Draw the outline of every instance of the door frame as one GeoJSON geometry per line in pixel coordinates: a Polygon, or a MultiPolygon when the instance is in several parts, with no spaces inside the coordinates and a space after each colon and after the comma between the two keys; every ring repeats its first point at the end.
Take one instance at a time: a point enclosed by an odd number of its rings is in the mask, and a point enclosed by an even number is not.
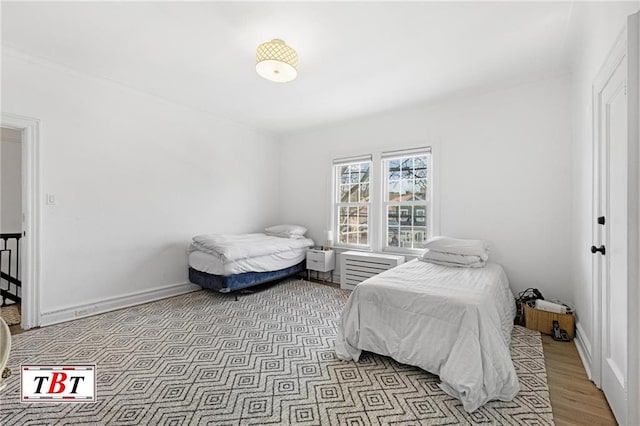
{"type": "MultiPolygon", "coordinates": [[[[600,135],[600,93],[619,63],[626,55],[627,59],[628,145],[628,177],[628,200],[627,223],[628,243],[627,258],[628,262],[627,289],[627,407],[626,423],[631,424],[640,423],[640,409],[633,401],[640,401],[640,336],[637,332],[640,328],[640,313],[637,309],[640,304],[640,227],[638,223],[640,219],[640,148],[639,143],[640,125],[640,12],[629,16],[625,25],[592,85],[592,174],[593,178],[592,187],[592,244],[600,245],[600,226],[596,221],[602,196],[599,184],[602,172],[598,159],[601,146],[600,135]]],[[[603,286],[601,280],[601,256],[592,256],[592,322],[591,379],[600,389],[602,385],[602,343],[603,286]]]]}
{"type": "MultiPolygon", "coordinates": [[[[593,108],[592,127],[592,146],[593,176],[592,187],[593,194],[592,203],[592,243],[598,247],[601,243],[601,225],[596,222],[597,217],[603,215],[599,208],[602,204],[601,181],[602,174],[601,165],[601,155],[602,151],[600,112],[600,95],[605,85],[627,53],[627,29],[626,25],[617,38],[613,48],[609,53],[592,86],[592,104],[593,108]]],[[[601,385],[602,357],[602,316],[603,312],[602,301],[602,280],[601,255],[592,255],[592,304],[593,316],[592,320],[593,338],[591,374],[591,379],[600,389],[601,385]]]]}
{"type": "Polygon", "coordinates": [[[40,121],[34,118],[26,117],[3,112],[1,116],[1,126],[11,128],[22,131],[22,198],[23,230],[22,249],[22,266],[21,271],[22,281],[21,328],[26,329],[40,326],[41,320],[40,288],[41,242],[41,207],[40,178],[41,174],[40,161],[40,121]]]}
{"type": "Polygon", "coordinates": [[[640,400],[640,313],[637,309],[640,305],[640,140],[640,11],[628,17],[627,25],[628,31],[628,85],[628,178],[629,196],[628,201],[629,209],[628,213],[629,229],[628,239],[629,243],[628,251],[629,269],[628,273],[629,281],[627,309],[628,315],[629,330],[633,330],[628,337],[628,375],[629,379],[628,394],[628,412],[627,419],[629,424],[640,424],[640,408],[636,402],[640,400]]]}

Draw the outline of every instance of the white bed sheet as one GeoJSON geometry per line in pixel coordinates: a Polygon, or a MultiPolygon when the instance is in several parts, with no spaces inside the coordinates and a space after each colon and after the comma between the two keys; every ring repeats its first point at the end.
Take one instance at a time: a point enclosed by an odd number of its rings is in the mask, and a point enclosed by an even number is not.
{"type": "Polygon", "coordinates": [[[336,353],[340,359],[358,361],[362,350],[392,357],[399,362],[420,367],[440,377],[442,390],[461,400],[466,411],[472,412],[490,400],[496,399],[506,401],[513,399],[519,390],[519,383],[510,355],[509,346],[515,311],[514,299],[502,267],[492,262],[480,269],[447,267],[414,260],[370,278],[357,286],[351,295],[341,315],[336,343],[336,353]]]}
{"type": "Polygon", "coordinates": [[[189,255],[189,266],[196,270],[210,274],[227,276],[247,272],[266,272],[275,271],[293,266],[299,263],[305,259],[307,248],[301,248],[269,255],[237,260],[238,261],[225,262],[218,256],[199,251],[192,251],[189,255]]]}

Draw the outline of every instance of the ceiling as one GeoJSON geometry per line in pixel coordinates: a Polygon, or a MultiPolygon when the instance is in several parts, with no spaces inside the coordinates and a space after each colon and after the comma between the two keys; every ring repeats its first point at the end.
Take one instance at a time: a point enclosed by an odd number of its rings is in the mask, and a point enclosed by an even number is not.
{"type": "Polygon", "coordinates": [[[16,3],[2,1],[2,45],[96,76],[103,77],[169,100],[279,134],[434,100],[469,90],[519,81],[525,76],[543,75],[569,69],[567,34],[572,7],[571,2],[477,2],[463,3],[407,2],[302,3],[284,2],[235,3],[191,2],[76,2],[16,3]],[[298,80],[280,85],[264,80],[255,73],[254,62],[257,44],[280,37],[297,50],[300,60],[298,80]]]}

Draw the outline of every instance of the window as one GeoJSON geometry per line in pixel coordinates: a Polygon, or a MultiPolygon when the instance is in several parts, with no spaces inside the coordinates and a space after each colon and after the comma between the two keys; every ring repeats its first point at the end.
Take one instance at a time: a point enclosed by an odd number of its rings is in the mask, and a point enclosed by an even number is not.
{"type": "Polygon", "coordinates": [[[430,197],[429,183],[430,159],[430,154],[426,151],[422,153],[414,153],[410,155],[398,156],[390,155],[383,159],[383,171],[384,181],[383,202],[386,219],[384,229],[386,237],[384,247],[394,248],[423,249],[430,230],[428,225],[430,197]]]}
{"type": "Polygon", "coordinates": [[[369,229],[370,204],[371,196],[370,192],[371,186],[370,174],[371,170],[371,160],[337,163],[334,168],[336,186],[335,197],[335,216],[337,220],[337,241],[339,245],[366,247],[370,246],[369,229]]]}
{"type": "Polygon", "coordinates": [[[409,251],[423,249],[426,241],[433,233],[432,226],[432,160],[430,147],[410,150],[378,153],[366,156],[334,161],[333,219],[334,239],[336,246],[376,250],[409,251]]]}

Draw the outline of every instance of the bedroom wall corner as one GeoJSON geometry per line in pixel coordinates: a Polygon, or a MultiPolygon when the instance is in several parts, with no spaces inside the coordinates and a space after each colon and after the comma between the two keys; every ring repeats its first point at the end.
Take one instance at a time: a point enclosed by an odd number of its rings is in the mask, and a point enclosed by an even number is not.
{"type": "Polygon", "coordinates": [[[41,307],[45,322],[54,317],[48,314],[70,308],[82,311],[82,306],[103,302],[112,307],[118,307],[111,302],[135,293],[137,302],[142,303],[166,292],[167,286],[182,289],[188,281],[186,250],[193,234],[255,232],[278,220],[279,189],[274,164],[278,164],[277,141],[273,135],[217,116],[185,107],[108,80],[88,75],[2,46],[2,112],[38,118],[41,124],[41,193],[55,195],[56,205],[44,205],[42,214],[41,307]]]}

